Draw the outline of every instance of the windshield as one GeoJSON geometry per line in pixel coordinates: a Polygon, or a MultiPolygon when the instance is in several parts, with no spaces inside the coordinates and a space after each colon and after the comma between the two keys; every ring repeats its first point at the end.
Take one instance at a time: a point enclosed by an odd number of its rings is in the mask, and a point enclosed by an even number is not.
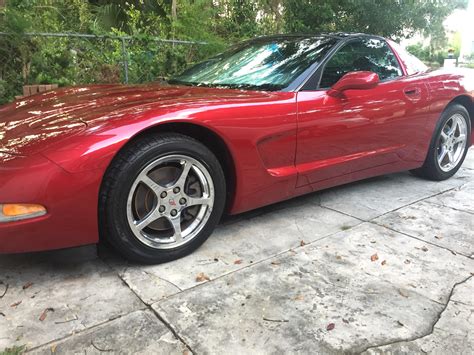
{"type": "Polygon", "coordinates": [[[188,69],[168,82],[172,84],[225,87],[245,89],[278,90],[286,87],[312,64],[320,61],[336,42],[336,39],[328,37],[292,37],[288,38],[263,38],[254,40],[238,45],[223,53],[188,69]]]}

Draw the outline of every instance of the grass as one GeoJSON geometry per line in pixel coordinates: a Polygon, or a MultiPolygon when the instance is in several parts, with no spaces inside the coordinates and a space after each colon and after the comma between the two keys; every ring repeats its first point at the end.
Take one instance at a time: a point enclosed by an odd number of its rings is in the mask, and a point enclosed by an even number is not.
{"type": "Polygon", "coordinates": [[[22,346],[15,346],[10,348],[6,348],[2,351],[0,351],[0,355],[19,355],[24,353],[25,351],[25,347],[24,345],[22,346]]]}

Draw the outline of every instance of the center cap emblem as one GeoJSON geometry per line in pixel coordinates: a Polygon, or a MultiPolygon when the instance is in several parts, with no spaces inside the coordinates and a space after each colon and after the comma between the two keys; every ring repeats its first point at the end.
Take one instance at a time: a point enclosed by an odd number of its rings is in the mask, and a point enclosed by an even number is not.
{"type": "Polygon", "coordinates": [[[176,206],[176,203],[174,199],[169,199],[169,204],[172,206],[176,206]]]}

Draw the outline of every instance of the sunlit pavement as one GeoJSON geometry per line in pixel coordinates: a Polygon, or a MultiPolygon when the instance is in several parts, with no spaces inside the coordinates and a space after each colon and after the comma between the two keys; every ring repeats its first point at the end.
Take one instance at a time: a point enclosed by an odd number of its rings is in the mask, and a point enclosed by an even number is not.
{"type": "Polygon", "coordinates": [[[157,266],[130,265],[111,251],[101,249],[98,258],[95,247],[26,255],[0,256],[0,347],[25,346],[34,353],[93,353],[108,352],[241,354],[246,353],[344,353],[474,353],[474,151],[471,150],[463,167],[453,179],[439,183],[425,181],[405,173],[384,176],[309,195],[228,219],[196,253],[177,261],[157,266]]]}

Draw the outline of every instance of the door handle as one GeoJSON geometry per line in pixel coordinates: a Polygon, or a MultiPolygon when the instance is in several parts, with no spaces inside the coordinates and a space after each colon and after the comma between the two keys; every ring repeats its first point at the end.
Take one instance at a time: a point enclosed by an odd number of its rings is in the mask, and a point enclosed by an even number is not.
{"type": "Polygon", "coordinates": [[[412,100],[417,100],[421,98],[421,90],[417,87],[408,87],[403,90],[404,93],[407,97],[408,98],[412,100]]]}
{"type": "Polygon", "coordinates": [[[420,92],[421,91],[417,88],[408,88],[410,89],[405,89],[404,92],[406,95],[410,95],[410,96],[419,94],[420,92]]]}

